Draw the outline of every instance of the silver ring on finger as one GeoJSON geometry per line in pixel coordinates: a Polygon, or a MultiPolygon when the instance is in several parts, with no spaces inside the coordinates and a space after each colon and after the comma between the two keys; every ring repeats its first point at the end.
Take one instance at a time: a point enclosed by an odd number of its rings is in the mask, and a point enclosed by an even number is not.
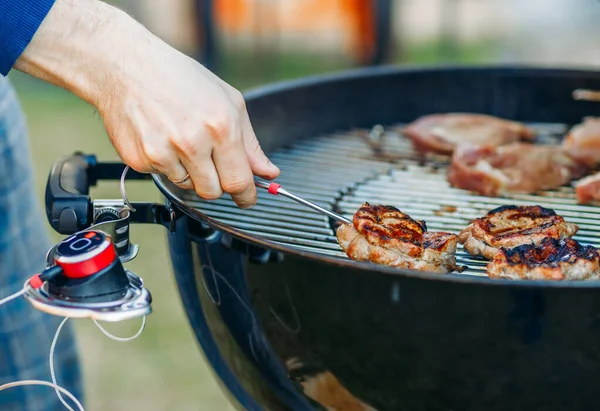
{"type": "Polygon", "coordinates": [[[179,180],[172,180],[170,177],[169,180],[175,184],[180,184],[188,180],[190,176],[190,175],[188,172],[185,177],[179,180]]]}

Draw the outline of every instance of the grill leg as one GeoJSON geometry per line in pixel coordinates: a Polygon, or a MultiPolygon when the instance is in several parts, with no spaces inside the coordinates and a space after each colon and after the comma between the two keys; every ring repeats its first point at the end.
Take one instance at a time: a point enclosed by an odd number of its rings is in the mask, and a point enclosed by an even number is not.
{"type": "Polygon", "coordinates": [[[390,47],[392,34],[391,23],[392,0],[347,0],[354,23],[353,34],[355,41],[355,48],[353,52],[358,64],[363,65],[371,66],[384,64],[389,61],[391,48],[390,47]]]}
{"type": "Polygon", "coordinates": [[[371,60],[371,65],[380,65],[389,62],[391,53],[392,39],[393,32],[391,23],[392,21],[392,0],[375,0],[374,8],[375,30],[375,45],[373,56],[371,60]]]}
{"type": "Polygon", "coordinates": [[[199,39],[200,48],[198,52],[198,61],[204,65],[210,70],[216,73],[219,69],[218,64],[217,37],[216,28],[214,22],[214,0],[194,0],[197,25],[197,31],[199,39]]]}

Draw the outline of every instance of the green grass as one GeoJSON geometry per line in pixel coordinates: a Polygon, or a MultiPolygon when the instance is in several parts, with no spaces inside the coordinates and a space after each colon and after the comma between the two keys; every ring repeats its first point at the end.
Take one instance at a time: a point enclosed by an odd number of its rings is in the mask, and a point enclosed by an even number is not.
{"type": "MultiPolygon", "coordinates": [[[[153,294],[154,312],[148,319],[147,328],[140,338],[128,343],[120,343],[107,339],[90,321],[78,320],[76,326],[87,389],[87,410],[161,410],[205,410],[226,411],[232,408],[220,390],[200,352],[181,305],[172,273],[163,228],[159,226],[134,226],[131,240],[141,246],[140,255],[128,266],[142,277],[153,294]]],[[[96,154],[100,160],[114,160],[118,158],[108,139],[101,120],[92,107],[62,90],[14,72],[10,76],[18,91],[28,120],[37,187],[42,202],[47,175],[54,161],[59,157],[77,150],[96,154]]],[[[242,90],[264,83],[345,69],[351,66],[348,61],[338,56],[295,55],[270,53],[260,60],[248,53],[228,53],[223,60],[221,76],[236,87],[242,90]]],[[[151,182],[135,182],[127,184],[128,197],[138,200],[159,200],[158,191],[151,182]]],[[[407,48],[407,53],[413,63],[434,63],[436,58],[435,45],[430,44],[407,48]]],[[[484,46],[463,47],[459,60],[465,62],[480,61],[487,58],[488,49],[484,46]]],[[[120,198],[118,183],[101,183],[91,194],[96,198],[120,198]]],[[[125,324],[113,324],[106,327],[121,337],[136,333],[139,322],[133,321],[125,324]]],[[[57,242],[62,238],[48,228],[57,242]]]]}

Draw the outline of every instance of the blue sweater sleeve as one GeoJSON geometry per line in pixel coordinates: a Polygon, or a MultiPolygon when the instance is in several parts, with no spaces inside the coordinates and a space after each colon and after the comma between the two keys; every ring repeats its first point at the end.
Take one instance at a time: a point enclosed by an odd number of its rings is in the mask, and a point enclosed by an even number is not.
{"type": "Polygon", "coordinates": [[[0,0],[0,74],[6,76],[18,58],[22,53],[28,44],[53,5],[55,0],[0,0]]]}

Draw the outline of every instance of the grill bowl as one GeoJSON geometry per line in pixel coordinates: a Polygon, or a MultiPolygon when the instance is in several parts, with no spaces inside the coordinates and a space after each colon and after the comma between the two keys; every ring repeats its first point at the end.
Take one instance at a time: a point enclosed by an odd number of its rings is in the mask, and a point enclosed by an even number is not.
{"type": "MultiPolygon", "coordinates": [[[[227,198],[205,203],[156,175],[155,183],[170,203],[186,214],[168,240],[181,297],[201,347],[233,402],[243,409],[341,409],[416,410],[593,409],[600,405],[593,383],[600,374],[600,294],[597,282],[492,281],[480,275],[482,263],[470,259],[468,274],[444,275],[407,271],[347,260],[332,242],[330,221],[283,199],[268,199],[261,195],[255,211],[238,211],[227,198]]],[[[595,245],[598,208],[575,206],[571,188],[508,199],[486,199],[452,191],[444,192],[443,168],[414,159],[393,128],[424,114],[439,112],[475,112],[495,115],[536,125],[548,139],[559,138],[565,129],[598,110],[594,103],[572,100],[573,90],[600,88],[600,74],[592,71],[519,67],[456,67],[415,69],[378,68],[307,79],[259,89],[245,95],[252,122],[261,143],[283,169],[281,180],[285,187],[350,215],[358,201],[386,202],[427,220],[429,228],[456,227],[501,203],[542,203],[584,226],[579,239],[595,245]],[[365,133],[376,123],[391,131],[384,144],[385,152],[395,154],[394,159],[377,157],[365,133]],[[460,214],[440,214],[435,207],[451,200],[460,214]]]]}

